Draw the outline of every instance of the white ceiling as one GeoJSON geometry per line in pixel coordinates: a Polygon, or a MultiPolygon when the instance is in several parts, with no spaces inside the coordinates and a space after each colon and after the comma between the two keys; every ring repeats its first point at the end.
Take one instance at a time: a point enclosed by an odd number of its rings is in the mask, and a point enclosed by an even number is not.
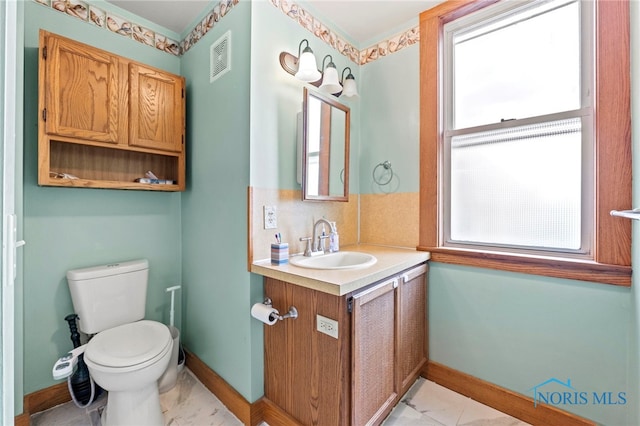
{"type": "Polygon", "coordinates": [[[161,0],[107,0],[107,1],[148,20],[180,34],[195,20],[197,16],[211,5],[211,0],[177,0],[173,1],[161,0]],[[180,6],[176,7],[177,2],[180,6]]]}
{"type": "Polygon", "coordinates": [[[422,12],[445,0],[310,0],[299,1],[301,6],[310,5],[309,10],[312,14],[314,10],[319,12],[319,18],[327,18],[330,24],[334,24],[337,28],[349,36],[362,48],[367,47],[363,43],[380,41],[377,37],[392,30],[397,30],[401,26],[413,20],[418,24],[418,15],[422,12]]]}
{"type": "MultiPolygon", "coordinates": [[[[308,6],[310,13],[317,12],[321,20],[328,19],[330,25],[343,32],[363,48],[362,43],[375,40],[377,36],[388,32],[414,19],[416,23],[419,13],[443,1],[442,0],[307,0],[299,2],[302,7],[308,6]]],[[[107,1],[146,19],[180,34],[191,24],[196,17],[215,4],[208,0],[107,0],[107,1]],[[176,8],[176,2],[181,5],[176,8]]],[[[267,0],[252,0],[256,1],[269,1],[267,0]]]]}

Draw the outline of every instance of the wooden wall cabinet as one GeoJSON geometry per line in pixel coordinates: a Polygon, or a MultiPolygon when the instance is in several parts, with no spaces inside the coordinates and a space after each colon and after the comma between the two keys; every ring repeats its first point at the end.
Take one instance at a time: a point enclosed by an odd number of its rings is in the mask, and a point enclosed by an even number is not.
{"type": "Polygon", "coordinates": [[[342,426],[379,425],[417,378],[427,360],[427,264],[421,264],[351,294],[335,296],[271,278],[265,278],[265,292],[272,300],[275,307],[284,311],[295,305],[299,314],[298,319],[282,321],[273,326],[265,326],[265,397],[284,412],[278,419],[279,423],[330,426],[342,426]],[[316,330],[317,314],[338,321],[338,340],[316,330]]]}
{"type": "Polygon", "coordinates": [[[39,185],[101,188],[181,191],[185,189],[185,82],[184,78],[78,42],[41,30],[39,60],[39,96],[38,181],[39,185]],[[175,181],[173,185],[137,183],[134,179],[145,177],[146,171],[151,171],[159,178],[175,181]],[[73,175],[79,179],[65,178],[62,174],[73,175]]]}

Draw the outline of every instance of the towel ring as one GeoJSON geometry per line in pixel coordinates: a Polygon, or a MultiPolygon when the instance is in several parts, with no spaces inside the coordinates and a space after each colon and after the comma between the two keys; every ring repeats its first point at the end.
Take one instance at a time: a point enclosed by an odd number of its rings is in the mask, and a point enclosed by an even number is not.
{"type": "Polygon", "coordinates": [[[380,163],[374,167],[372,174],[374,182],[381,186],[389,184],[393,178],[393,174],[394,175],[391,163],[386,160],[382,163],[380,163]],[[376,172],[379,167],[382,167],[389,172],[389,176],[387,180],[383,180],[376,177],[376,172]]]}

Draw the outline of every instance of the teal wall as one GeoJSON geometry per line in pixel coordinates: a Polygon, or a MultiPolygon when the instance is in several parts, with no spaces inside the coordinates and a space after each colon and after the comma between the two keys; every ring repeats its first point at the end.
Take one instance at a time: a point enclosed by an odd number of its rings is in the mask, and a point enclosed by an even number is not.
{"type": "Polygon", "coordinates": [[[250,69],[251,3],[242,1],[182,57],[182,72],[187,82],[187,190],[182,196],[182,235],[184,294],[184,324],[183,333],[185,345],[247,399],[253,401],[262,395],[262,369],[254,372],[252,350],[262,351],[261,342],[253,338],[252,320],[249,314],[251,303],[250,275],[247,271],[247,189],[249,185],[250,69]],[[209,79],[209,50],[211,45],[230,28],[231,32],[231,70],[212,83],[209,79]],[[253,380],[259,380],[257,395],[253,389],[253,380]]]}
{"type": "Polygon", "coordinates": [[[360,180],[359,193],[364,194],[372,194],[384,192],[419,192],[419,44],[415,44],[392,54],[369,63],[361,67],[361,79],[359,86],[361,97],[361,121],[360,180]],[[373,168],[385,161],[391,161],[394,177],[388,185],[380,186],[373,181],[373,168]]]}
{"type": "MultiPolygon", "coordinates": [[[[430,359],[456,369],[531,397],[533,387],[553,377],[563,381],[570,379],[573,386],[580,391],[593,392],[626,392],[630,400],[637,398],[637,387],[629,379],[628,368],[631,297],[629,289],[606,285],[554,279],[529,275],[433,263],[430,270],[429,309],[429,339],[430,359]]],[[[614,406],[605,407],[590,404],[582,406],[565,406],[561,408],[606,424],[615,425],[628,424],[628,407],[614,406]]]]}
{"type": "Polygon", "coordinates": [[[24,36],[25,40],[24,142],[24,237],[28,244],[24,247],[24,392],[28,393],[53,385],[51,366],[56,359],[72,347],[64,316],[73,310],[65,276],[68,269],[137,258],[147,258],[150,262],[150,271],[146,317],[168,323],[169,296],[164,289],[181,282],[180,194],[137,191],[42,187],[37,186],[37,104],[38,32],[40,28],[176,73],[180,73],[180,59],[108,32],[33,2],[24,2],[25,12],[24,36]]]}
{"type": "MultiPolygon", "coordinates": [[[[345,67],[350,66],[357,82],[359,78],[359,67],[316,37],[267,1],[252,2],[251,85],[251,185],[259,188],[300,189],[301,187],[296,181],[296,114],[302,111],[303,91],[305,84],[283,70],[279,62],[279,55],[283,50],[297,56],[300,40],[307,39],[316,57],[318,68],[322,67],[322,60],[327,54],[331,55],[340,75],[345,67]]],[[[350,192],[357,193],[359,185],[358,177],[360,142],[360,100],[339,98],[339,101],[351,109],[351,126],[350,146],[351,150],[350,175],[350,192]]],[[[312,90],[317,90],[314,86],[306,85],[312,90]]]]}

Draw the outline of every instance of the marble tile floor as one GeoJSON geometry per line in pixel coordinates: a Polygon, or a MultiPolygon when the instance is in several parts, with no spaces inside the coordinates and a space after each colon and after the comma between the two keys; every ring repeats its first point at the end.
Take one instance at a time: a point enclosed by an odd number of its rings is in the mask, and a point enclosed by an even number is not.
{"type": "Polygon", "coordinates": [[[524,422],[435,383],[420,377],[396,406],[384,422],[382,426],[502,426],[526,426],[529,424],[524,422]]]}
{"type": "MultiPolygon", "coordinates": [[[[420,378],[402,399],[384,422],[383,426],[452,426],[456,425],[477,426],[526,426],[527,424],[430,381],[420,378]]],[[[175,387],[161,396],[161,405],[167,426],[242,426],[241,422],[210,392],[202,384],[188,369],[184,368],[180,373],[175,387]]],[[[100,415],[107,400],[104,394],[87,408],[81,409],[70,402],[31,416],[31,426],[100,426],[100,415]]]]}
{"type": "MultiPolygon", "coordinates": [[[[166,426],[242,426],[241,422],[198,380],[188,368],[184,368],[179,372],[175,387],[160,396],[161,407],[164,415],[166,426]]],[[[100,417],[107,400],[106,394],[103,394],[87,408],[78,408],[72,401],[31,416],[30,421],[30,426],[101,426],[100,417]]]]}

